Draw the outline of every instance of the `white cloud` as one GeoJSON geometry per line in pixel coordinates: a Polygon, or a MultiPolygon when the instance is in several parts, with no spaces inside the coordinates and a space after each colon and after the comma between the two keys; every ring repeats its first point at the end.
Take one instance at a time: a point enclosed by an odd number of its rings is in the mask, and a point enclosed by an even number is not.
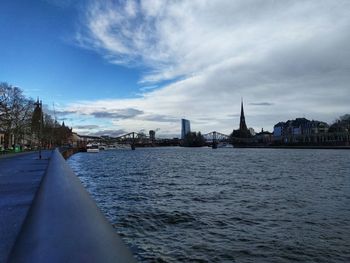
{"type": "Polygon", "coordinates": [[[349,88],[350,50],[348,46],[350,39],[350,18],[348,14],[350,2],[345,0],[333,1],[241,1],[223,0],[161,1],[157,0],[141,1],[130,1],[119,3],[110,1],[92,2],[85,12],[86,26],[77,36],[79,43],[100,53],[113,63],[136,67],[140,65],[148,68],[140,82],[152,87],[156,83],[177,78],[181,79],[158,89],[142,89],[143,94],[140,98],[130,99],[119,99],[77,103],[69,107],[78,111],[88,113],[104,110],[111,111],[116,110],[115,105],[119,108],[135,108],[145,113],[134,118],[119,120],[115,124],[121,127],[140,128],[154,128],[158,125],[162,130],[180,129],[172,122],[161,122],[149,116],[168,116],[162,120],[185,117],[198,122],[198,129],[209,131],[215,129],[228,132],[238,125],[236,119],[226,117],[239,112],[240,96],[244,97],[246,102],[247,122],[256,128],[260,127],[269,128],[276,122],[306,114],[307,118],[317,118],[329,121],[349,110],[347,98],[350,94],[349,88]],[[266,101],[273,104],[267,107],[258,104],[266,101]],[[204,117],[208,119],[206,123],[197,121],[204,117]]]}

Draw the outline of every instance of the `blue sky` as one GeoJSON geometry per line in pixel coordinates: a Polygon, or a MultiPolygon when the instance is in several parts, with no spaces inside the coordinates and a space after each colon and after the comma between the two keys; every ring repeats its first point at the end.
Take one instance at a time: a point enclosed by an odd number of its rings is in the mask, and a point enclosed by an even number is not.
{"type": "Polygon", "coordinates": [[[116,135],[122,132],[155,129],[164,136],[178,136],[180,129],[180,117],[191,119],[191,127],[204,133],[216,130],[227,134],[238,127],[241,96],[244,97],[247,125],[256,129],[272,130],[273,124],[292,118],[304,117],[332,122],[339,116],[349,112],[350,41],[350,2],[345,0],[333,1],[268,1],[219,0],[167,1],[154,0],[126,1],[103,1],[43,0],[29,1],[5,0],[0,2],[0,80],[22,88],[25,94],[34,98],[39,96],[51,110],[54,102],[57,116],[81,134],[107,134],[116,135]]]}
{"type": "Polygon", "coordinates": [[[138,89],[137,80],[140,72],[129,68],[110,64],[97,54],[90,50],[82,49],[75,44],[74,35],[79,23],[79,13],[75,6],[61,7],[47,1],[14,1],[2,1],[0,12],[0,33],[4,41],[0,42],[1,67],[0,77],[2,81],[7,81],[13,85],[21,87],[29,96],[35,97],[39,96],[47,103],[65,103],[81,99],[94,99],[107,98],[111,96],[122,97],[132,96],[138,89]]]}

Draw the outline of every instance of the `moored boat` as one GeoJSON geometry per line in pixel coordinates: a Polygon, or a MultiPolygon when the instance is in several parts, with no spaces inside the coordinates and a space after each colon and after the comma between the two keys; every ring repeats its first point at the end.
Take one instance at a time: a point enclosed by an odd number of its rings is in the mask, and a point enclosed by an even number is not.
{"type": "Polygon", "coordinates": [[[86,145],[87,152],[92,153],[98,153],[99,151],[99,146],[96,144],[90,144],[86,145]]]}

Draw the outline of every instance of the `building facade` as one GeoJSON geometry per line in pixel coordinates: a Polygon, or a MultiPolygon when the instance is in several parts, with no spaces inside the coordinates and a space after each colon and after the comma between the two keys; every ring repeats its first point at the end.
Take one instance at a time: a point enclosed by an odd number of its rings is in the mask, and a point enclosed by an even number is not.
{"type": "Polygon", "coordinates": [[[190,125],[190,121],[186,119],[181,119],[181,139],[184,139],[186,135],[187,134],[191,132],[190,125]]]}
{"type": "Polygon", "coordinates": [[[253,138],[253,142],[257,145],[263,145],[268,146],[272,144],[273,140],[273,133],[266,131],[262,130],[264,129],[262,127],[261,132],[255,134],[253,138]]]}
{"type": "Polygon", "coordinates": [[[309,120],[305,118],[297,118],[294,120],[289,120],[285,122],[279,122],[274,126],[273,137],[274,144],[285,144],[308,145],[348,145],[350,136],[349,130],[348,130],[342,125],[334,124],[331,126],[324,122],[315,120],[309,120]],[[338,125],[343,129],[337,129],[333,127],[338,125]]]}

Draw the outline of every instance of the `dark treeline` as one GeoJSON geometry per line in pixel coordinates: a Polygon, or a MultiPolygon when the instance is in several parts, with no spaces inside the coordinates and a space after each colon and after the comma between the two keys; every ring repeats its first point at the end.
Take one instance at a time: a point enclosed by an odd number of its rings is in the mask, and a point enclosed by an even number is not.
{"type": "Polygon", "coordinates": [[[20,88],[12,86],[7,83],[0,83],[0,135],[2,135],[0,143],[0,150],[9,149],[13,149],[16,145],[24,149],[31,149],[39,147],[37,146],[48,147],[59,146],[67,142],[72,133],[71,129],[70,129],[63,124],[59,124],[51,115],[42,112],[42,108],[39,103],[39,102],[25,96],[20,88]]]}
{"type": "Polygon", "coordinates": [[[183,142],[183,146],[188,147],[200,147],[205,145],[206,143],[204,138],[201,133],[201,132],[190,132],[186,134],[184,139],[183,142]]]}

